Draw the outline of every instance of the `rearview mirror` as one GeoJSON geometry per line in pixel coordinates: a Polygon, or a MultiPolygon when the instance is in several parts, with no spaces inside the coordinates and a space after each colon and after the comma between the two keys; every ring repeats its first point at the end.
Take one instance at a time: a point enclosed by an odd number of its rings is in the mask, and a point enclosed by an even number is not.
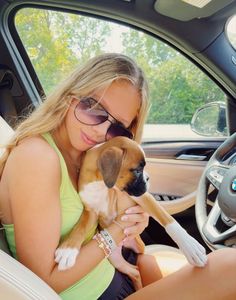
{"type": "Polygon", "coordinates": [[[228,134],[228,129],[226,119],[226,107],[225,103],[221,102],[211,102],[199,108],[194,114],[191,121],[191,129],[196,133],[200,135],[207,136],[227,136],[228,134]]]}

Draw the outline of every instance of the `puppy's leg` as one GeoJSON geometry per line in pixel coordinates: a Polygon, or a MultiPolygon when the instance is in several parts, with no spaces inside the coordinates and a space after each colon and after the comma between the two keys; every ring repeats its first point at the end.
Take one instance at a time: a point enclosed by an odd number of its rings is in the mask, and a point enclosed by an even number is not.
{"type": "Polygon", "coordinates": [[[88,233],[95,224],[96,224],[97,220],[97,216],[95,212],[93,211],[84,210],[78,222],[74,227],[71,232],[67,235],[61,244],[60,244],[55,253],[55,260],[58,264],[58,269],[61,270],[65,270],[70,268],[75,264],[76,258],[83,243],[88,233]]]}
{"type": "MultiPolygon", "coordinates": [[[[126,209],[131,207],[136,204],[132,198],[126,193],[124,193],[118,189],[114,188],[111,192],[110,196],[110,200],[115,198],[116,200],[112,202],[114,203],[113,207],[113,211],[116,211],[116,214],[120,216],[117,217],[117,222],[123,214],[126,209]]],[[[138,237],[131,239],[126,240],[128,241],[123,242],[123,245],[128,248],[133,250],[134,252],[139,253],[144,253],[145,246],[140,236],[136,236],[138,237]]],[[[128,222],[126,226],[129,226],[128,222]]]]}
{"type": "Polygon", "coordinates": [[[147,212],[158,222],[164,227],[174,221],[174,219],[158,202],[150,193],[146,192],[141,196],[137,197],[131,196],[132,199],[138,204],[147,212]]]}
{"type": "Polygon", "coordinates": [[[196,240],[187,233],[177,222],[173,217],[169,215],[161,205],[156,200],[150,193],[146,192],[146,193],[139,197],[131,197],[137,203],[157,221],[164,227],[166,231],[170,236],[176,243],[180,249],[184,254],[190,264],[201,267],[205,266],[207,262],[207,258],[205,248],[196,240]]]}
{"type": "MultiPolygon", "coordinates": [[[[108,209],[106,214],[100,212],[99,217],[99,224],[102,228],[106,228],[116,217],[120,227],[121,226],[119,222],[121,217],[126,209],[132,206],[134,203],[133,199],[129,197],[126,197],[126,195],[115,188],[111,188],[113,189],[109,189],[109,202],[108,209]]],[[[121,253],[121,247],[123,246],[118,246],[112,253],[109,257],[109,261],[113,264],[116,269],[125,274],[129,276],[133,283],[136,290],[142,288],[141,276],[137,266],[131,264],[126,261],[123,257],[121,253]]],[[[129,245],[135,252],[139,253],[143,253],[144,249],[144,245],[140,237],[139,239],[138,237],[137,242],[133,240],[129,245]]],[[[127,227],[129,224],[127,221],[127,227]]]]}

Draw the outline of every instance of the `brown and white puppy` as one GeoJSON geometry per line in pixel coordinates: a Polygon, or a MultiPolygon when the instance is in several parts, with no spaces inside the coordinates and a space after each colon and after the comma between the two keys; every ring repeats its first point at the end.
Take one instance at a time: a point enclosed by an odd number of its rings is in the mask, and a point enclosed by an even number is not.
{"type": "MultiPolygon", "coordinates": [[[[124,207],[127,207],[127,201],[132,205],[138,204],[166,229],[167,232],[177,244],[186,256],[190,263],[197,266],[204,266],[207,261],[204,248],[183,229],[164,209],[147,190],[147,182],[148,178],[144,171],[145,161],[144,153],[141,147],[134,141],[124,137],[116,137],[105,143],[89,150],[84,157],[80,172],[79,183],[79,189],[81,198],[85,208],[80,219],[71,232],[56,251],[55,257],[55,261],[59,264],[58,269],[64,270],[73,266],[75,262],[76,258],[88,232],[98,222],[102,228],[109,226],[115,218],[124,212],[124,207]],[[119,196],[122,192],[122,197],[119,196]]],[[[135,283],[137,288],[141,287],[138,269],[124,261],[118,259],[119,254],[116,253],[110,256],[112,263],[122,272],[128,274],[135,283]]],[[[144,245],[140,238],[136,238],[136,251],[142,253],[144,249],[144,245]]]]}

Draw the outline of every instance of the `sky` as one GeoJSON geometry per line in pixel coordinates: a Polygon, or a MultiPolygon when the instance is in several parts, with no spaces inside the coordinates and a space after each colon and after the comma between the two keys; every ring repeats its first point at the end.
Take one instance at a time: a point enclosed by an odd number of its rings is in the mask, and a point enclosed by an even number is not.
{"type": "Polygon", "coordinates": [[[123,49],[121,36],[123,32],[125,32],[129,31],[129,29],[128,27],[113,23],[113,24],[111,23],[110,25],[112,29],[110,37],[107,39],[107,43],[104,50],[118,52],[122,52],[123,49]]]}

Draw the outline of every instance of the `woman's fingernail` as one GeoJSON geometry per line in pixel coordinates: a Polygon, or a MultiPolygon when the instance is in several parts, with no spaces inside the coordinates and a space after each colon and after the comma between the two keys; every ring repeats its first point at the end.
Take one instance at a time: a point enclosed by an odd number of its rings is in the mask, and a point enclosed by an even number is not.
{"type": "Polygon", "coordinates": [[[128,220],[128,217],[127,216],[123,216],[122,215],[121,220],[124,221],[128,220]]]}
{"type": "Polygon", "coordinates": [[[126,234],[127,236],[129,232],[126,228],[124,231],[125,236],[126,234]]]}
{"type": "Polygon", "coordinates": [[[132,213],[132,209],[128,209],[124,212],[127,213],[132,213]]]}

